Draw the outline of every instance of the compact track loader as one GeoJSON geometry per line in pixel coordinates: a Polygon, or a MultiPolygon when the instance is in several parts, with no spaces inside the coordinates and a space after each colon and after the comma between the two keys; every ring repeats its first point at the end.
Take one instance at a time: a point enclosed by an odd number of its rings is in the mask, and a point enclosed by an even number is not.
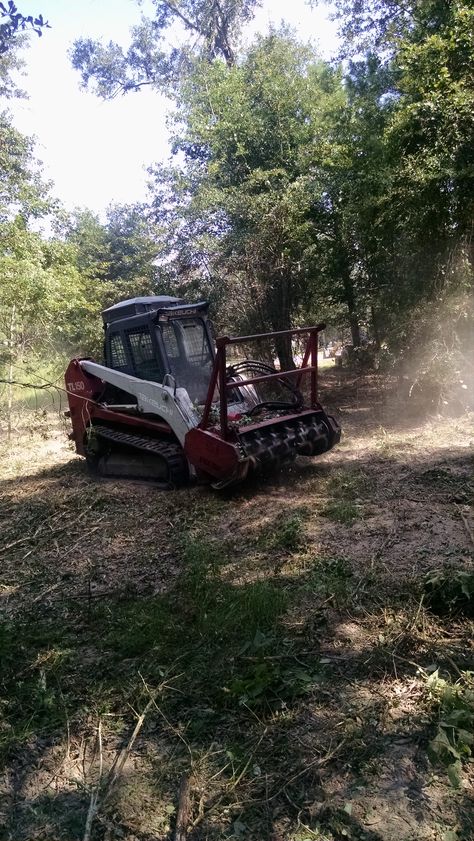
{"type": "Polygon", "coordinates": [[[99,364],[89,359],[72,359],[65,374],[72,430],[77,452],[85,457],[91,468],[100,475],[150,480],[164,487],[178,487],[195,478],[208,481],[219,489],[240,482],[251,472],[266,470],[298,455],[315,456],[332,448],[340,440],[340,429],[335,419],[326,414],[317,400],[317,367],[318,335],[325,325],[251,336],[212,338],[206,302],[190,304],[171,296],[136,297],[119,303],[103,311],[105,363],[99,364]],[[235,361],[234,346],[270,340],[280,335],[305,335],[307,342],[300,369],[283,372],[268,364],[254,360],[235,361]],[[305,400],[302,389],[304,380],[309,381],[309,398],[305,400]]]}

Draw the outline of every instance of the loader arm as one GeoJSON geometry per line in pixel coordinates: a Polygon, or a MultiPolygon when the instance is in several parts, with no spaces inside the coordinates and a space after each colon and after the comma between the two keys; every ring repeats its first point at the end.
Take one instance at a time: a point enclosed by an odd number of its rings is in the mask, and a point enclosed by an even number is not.
{"type": "Polygon", "coordinates": [[[138,411],[142,413],[157,415],[160,419],[164,419],[171,428],[179,442],[183,447],[186,433],[199,423],[199,418],[194,409],[186,390],[182,388],[176,388],[150,381],[146,381],[88,360],[82,360],[79,364],[82,369],[97,378],[114,386],[136,398],[138,411]]]}

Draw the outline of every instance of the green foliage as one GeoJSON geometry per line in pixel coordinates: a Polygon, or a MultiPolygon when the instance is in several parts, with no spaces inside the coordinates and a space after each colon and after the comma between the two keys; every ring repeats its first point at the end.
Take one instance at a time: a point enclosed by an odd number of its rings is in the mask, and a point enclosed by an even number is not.
{"type": "MultiPolygon", "coordinates": [[[[257,41],[239,65],[228,68],[221,62],[202,63],[182,87],[173,149],[185,155],[185,167],[156,171],[157,193],[155,204],[158,219],[175,234],[167,240],[171,267],[177,275],[192,276],[205,265],[211,265],[216,284],[225,283],[226,299],[221,315],[237,329],[250,332],[258,326],[276,330],[290,327],[309,292],[310,279],[316,275],[318,226],[315,210],[315,191],[325,190],[316,177],[315,162],[330,151],[323,135],[330,115],[345,100],[339,74],[317,60],[312,52],[284,32],[257,41]]],[[[275,346],[283,368],[293,365],[288,341],[279,339],[275,346]]]]}
{"type": "MultiPolygon", "coordinates": [[[[454,331],[452,341],[439,334],[440,312],[454,298],[472,295],[472,248],[470,230],[473,213],[473,12],[468,2],[444,3],[433,0],[405,4],[394,0],[337,0],[336,7],[351,59],[344,69],[327,66],[283,29],[257,41],[244,53],[237,54],[239,28],[254,15],[255,2],[211,4],[204,0],[182,0],[178,3],[155,2],[156,16],[136,27],[128,54],[115,44],[104,47],[91,41],[77,42],[72,61],[103,97],[147,83],[166,90],[175,100],[173,152],[179,154],[177,166],[154,166],[153,209],[161,255],[156,288],[211,298],[219,326],[245,332],[285,328],[316,315],[350,328],[353,346],[361,346],[363,325],[373,340],[365,361],[404,355],[412,361],[421,344],[434,340],[412,381],[434,390],[458,369],[466,330],[454,331]],[[170,53],[161,38],[178,19],[185,35],[193,34],[193,47],[177,38],[170,53]]],[[[136,277],[143,250],[136,254],[135,245],[115,248],[116,277],[136,277]]],[[[278,340],[275,350],[284,368],[293,364],[288,341],[278,340]]],[[[105,238],[103,262],[110,267],[111,241],[105,238]]],[[[472,303],[463,308],[471,321],[472,303]]]]}
{"type": "Polygon", "coordinates": [[[461,613],[467,616],[474,616],[474,573],[467,570],[446,569],[448,570],[435,570],[427,574],[424,583],[425,603],[432,611],[438,614],[461,613]]]}
{"type": "Polygon", "coordinates": [[[67,353],[80,334],[81,324],[78,314],[87,309],[86,290],[83,280],[74,265],[74,252],[67,244],[57,241],[43,241],[40,235],[29,230],[21,216],[17,216],[14,220],[0,225],[0,270],[2,277],[0,295],[0,371],[10,377],[11,369],[21,365],[26,374],[35,367],[39,359],[52,360],[59,354],[67,353]]]}
{"type": "Polygon", "coordinates": [[[361,499],[369,495],[372,489],[372,483],[363,472],[346,470],[333,473],[328,483],[329,500],[321,511],[321,514],[341,524],[350,525],[362,515],[360,505],[361,499]]]}
{"type": "Polygon", "coordinates": [[[308,583],[304,587],[325,600],[329,599],[335,603],[339,608],[349,601],[354,584],[352,570],[346,559],[337,557],[333,558],[323,556],[317,560],[311,572],[308,583]]]}
{"type": "Polygon", "coordinates": [[[305,514],[298,512],[287,517],[280,518],[272,528],[271,536],[269,542],[272,549],[282,549],[291,552],[296,551],[304,546],[305,542],[304,527],[303,519],[305,514]]]}
{"type": "Polygon", "coordinates": [[[50,208],[50,201],[48,197],[48,186],[42,182],[38,163],[34,157],[34,145],[32,140],[21,135],[11,124],[5,114],[0,114],[0,223],[11,221],[14,216],[20,214],[25,221],[45,214],[50,208]]]}
{"type": "Polygon", "coordinates": [[[126,51],[116,43],[110,41],[106,46],[91,39],[80,39],[75,42],[71,55],[73,66],[81,72],[82,82],[85,87],[91,83],[98,95],[108,99],[121,91],[125,93],[150,84],[157,88],[168,92],[173,91],[178,81],[191,69],[194,59],[205,58],[208,62],[220,57],[230,66],[235,62],[237,45],[242,25],[252,19],[260,0],[221,0],[220,4],[208,0],[176,0],[170,3],[163,0],[154,0],[155,14],[153,19],[142,15],[140,24],[132,29],[130,47],[126,51]],[[173,27],[173,45],[168,47],[169,31],[173,27]]]}
{"type": "Polygon", "coordinates": [[[320,677],[318,671],[290,665],[276,659],[265,658],[265,653],[260,645],[259,654],[256,658],[257,662],[251,663],[242,669],[229,683],[227,690],[231,698],[235,698],[239,704],[252,707],[277,701],[288,701],[306,693],[319,681],[320,677]]]}
{"type": "Polygon", "coordinates": [[[34,17],[31,15],[24,16],[17,8],[13,0],[9,0],[8,4],[0,3],[0,55],[5,53],[12,48],[15,38],[19,32],[29,29],[33,31],[41,37],[43,27],[50,27],[41,14],[34,17]]]}
{"type": "Polygon", "coordinates": [[[32,733],[37,735],[61,726],[64,720],[64,707],[59,680],[62,670],[66,665],[69,654],[67,641],[60,627],[53,629],[46,623],[35,623],[34,627],[23,624],[14,624],[3,621],[0,625],[0,661],[2,665],[1,677],[2,695],[9,699],[2,706],[0,713],[0,753],[8,752],[12,743],[27,742],[32,733]]]}
{"type": "Polygon", "coordinates": [[[443,765],[446,769],[451,784],[456,788],[460,786],[462,781],[462,763],[471,757],[474,740],[474,683],[472,673],[467,672],[454,684],[447,680],[440,678],[438,669],[426,679],[426,684],[430,698],[437,708],[438,716],[437,728],[434,738],[430,741],[428,749],[432,761],[443,765]]]}
{"type": "MultiPolygon", "coordinates": [[[[12,0],[0,4],[0,99],[5,100],[26,97],[26,93],[17,87],[16,79],[24,68],[24,62],[22,58],[22,51],[29,41],[28,34],[33,31],[40,37],[44,28],[49,28],[49,24],[39,15],[35,17],[31,15],[26,16],[19,12],[12,0]]],[[[4,129],[0,129],[0,162],[2,158],[2,147],[5,139],[1,137],[4,129]]],[[[0,184],[2,177],[2,163],[0,163],[0,184]]],[[[1,114],[0,121],[2,124],[6,114],[1,114]]]]}

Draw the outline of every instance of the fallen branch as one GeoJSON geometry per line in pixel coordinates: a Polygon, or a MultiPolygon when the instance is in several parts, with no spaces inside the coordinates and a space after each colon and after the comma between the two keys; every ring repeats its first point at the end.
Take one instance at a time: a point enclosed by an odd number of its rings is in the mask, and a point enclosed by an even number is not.
{"type": "Polygon", "coordinates": [[[109,798],[116,783],[120,776],[124,766],[130,754],[134,744],[142,728],[147,715],[153,705],[154,697],[146,705],[138,719],[135,727],[130,737],[128,742],[116,756],[108,775],[103,797],[102,800],[103,804],[109,798]]]}
{"type": "Polygon", "coordinates": [[[101,725],[99,731],[99,779],[92,793],[87,816],[83,841],[90,841],[91,832],[94,820],[98,813],[100,807],[103,806],[110,797],[139,734],[142,728],[148,713],[153,706],[157,696],[168,684],[164,681],[156,690],[146,705],[143,711],[139,716],[135,726],[126,745],[119,751],[118,751],[106,778],[103,790],[102,798],[99,797],[100,793],[103,763],[102,752],[102,736],[101,725]]]}
{"type": "Polygon", "coordinates": [[[191,783],[192,777],[188,775],[184,775],[181,781],[179,794],[177,815],[174,841],[186,841],[187,837],[187,828],[190,820],[191,802],[191,783]]]}
{"type": "Polygon", "coordinates": [[[103,768],[102,734],[102,724],[99,718],[98,731],[99,766],[99,774],[96,785],[92,791],[90,801],[86,822],[83,841],[90,841],[91,833],[94,819],[98,809],[99,801],[99,797],[103,768]]]}
{"type": "Polygon", "coordinates": [[[268,730],[266,725],[256,744],[249,755],[247,761],[239,775],[227,786],[225,791],[222,795],[218,796],[205,807],[205,805],[200,806],[199,814],[192,824],[193,830],[201,823],[204,818],[209,816],[223,801],[226,796],[236,789],[246,772],[268,730]]]}

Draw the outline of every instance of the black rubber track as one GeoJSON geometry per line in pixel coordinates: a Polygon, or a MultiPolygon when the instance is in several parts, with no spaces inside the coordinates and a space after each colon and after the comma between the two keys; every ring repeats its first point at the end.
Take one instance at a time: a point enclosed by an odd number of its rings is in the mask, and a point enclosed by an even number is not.
{"type": "MultiPolygon", "coordinates": [[[[117,451],[123,447],[148,452],[163,459],[168,469],[168,478],[164,481],[153,480],[145,476],[144,481],[151,481],[156,485],[165,489],[170,489],[182,486],[188,483],[189,479],[188,465],[181,446],[177,443],[157,439],[146,436],[127,433],[112,427],[97,424],[92,427],[94,434],[102,440],[110,442],[117,451]]],[[[88,458],[88,462],[93,468],[93,453],[92,458],[88,458]]],[[[130,478],[125,471],[122,475],[122,478],[130,478]]],[[[120,474],[113,478],[121,478],[120,474]]]]}

